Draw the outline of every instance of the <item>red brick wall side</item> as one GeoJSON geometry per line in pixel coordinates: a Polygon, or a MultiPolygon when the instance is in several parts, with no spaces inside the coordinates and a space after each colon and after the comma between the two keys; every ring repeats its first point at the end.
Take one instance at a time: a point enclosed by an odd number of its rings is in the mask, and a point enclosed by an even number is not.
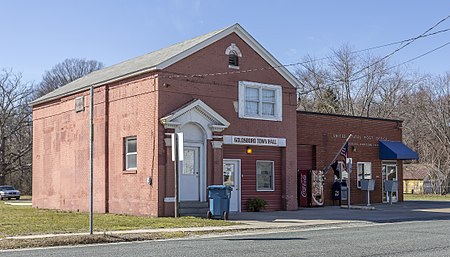
{"type": "Polygon", "coordinates": [[[138,215],[145,215],[158,216],[158,181],[159,177],[158,168],[158,156],[156,150],[159,148],[156,130],[158,106],[156,88],[157,80],[151,77],[145,77],[128,82],[112,85],[109,89],[109,136],[108,140],[109,144],[109,211],[112,213],[118,213],[138,215]],[[124,141],[126,137],[137,136],[137,166],[137,170],[133,172],[125,172],[124,159],[125,154],[124,141]],[[151,177],[153,182],[151,186],[147,184],[147,177],[151,177]]]}
{"type": "MultiPolygon", "coordinates": [[[[158,159],[153,150],[158,148],[155,130],[157,122],[157,99],[155,89],[156,80],[148,75],[144,75],[95,89],[94,136],[94,211],[99,212],[107,212],[157,216],[158,182],[149,187],[146,181],[148,176],[153,176],[153,180],[157,181],[158,174],[157,169],[158,159]],[[138,136],[138,171],[134,174],[127,174],[123,172],[123,138],[129,136],[138,136]]],[[[76,211],[89,211],[89,90],[46,104],[37,105],[33,109],[33,207],[57,209],[76,211]],[[84,112],[75,113],[74,106],[74,99],[78,96],[84,96],[86,107],[84,112]]]]}
{"type": "MultiPolygon", "coordinates": [[[[33,206],[41,208],[58,209],[77,211],[89,211],[89,99],[89,92],[84,92],[72,96],[63,98],[58,102],[53,102],[47,105],[44,104],[33,108],[33,206]],[[85,108],[83,112],[76,113],[74,109],[75,105],[75,97],[84,96],[85,108]]],[[[94,209],[98,212],[105,212],[105,161],[105,139],[104,134],[106,117],[105,112],[105,87],[95,89],[95,128],[96,142],[94,148],[96,155],[94,163],[95,174],[94,179],[94,209]]]]}

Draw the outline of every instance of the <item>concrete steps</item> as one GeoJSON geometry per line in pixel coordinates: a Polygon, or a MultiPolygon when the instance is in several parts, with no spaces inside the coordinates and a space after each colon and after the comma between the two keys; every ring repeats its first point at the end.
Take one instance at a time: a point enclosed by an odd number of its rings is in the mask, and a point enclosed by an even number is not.
{"type": "Polygon", "coordinates": [[[179,212],[180,216],[189,216],[202,217],[206,217],[207,213],[209,209],[208,204],[208,202],[188,201],[183,201],[179,203],[179,212]]]}

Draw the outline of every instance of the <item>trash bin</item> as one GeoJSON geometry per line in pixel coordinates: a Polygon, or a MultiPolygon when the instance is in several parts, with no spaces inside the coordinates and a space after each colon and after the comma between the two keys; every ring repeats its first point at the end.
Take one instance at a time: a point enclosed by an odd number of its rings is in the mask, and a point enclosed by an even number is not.
{"type": "Polygon", "coordinates": [[[208,187],[208,192],[210,209],[207,213],[207,218],[209,219],[219,217],[222,219],[227,220],[228,218],[230,202],[232,187],[223,185],[213,185],[208,187]]]}

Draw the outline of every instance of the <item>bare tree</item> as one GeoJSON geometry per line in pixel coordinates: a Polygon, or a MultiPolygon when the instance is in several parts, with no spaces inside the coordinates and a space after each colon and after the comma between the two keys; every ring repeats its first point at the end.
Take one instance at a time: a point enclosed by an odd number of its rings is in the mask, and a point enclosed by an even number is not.
{"type": "Polygon", "coordinates": [[[31,159],[31,111],[29,105],[32,89],[31,85],[22,82],[21,74],[16,74],[11,71],[5,70],[0,71],[0,185],[5,184],[6,178],[16,172],[26,173],[31,182],[31,171],[30,167],[31,159]]]}
{"type": "Polygon", "coordinates": [[[431,168],[432,172],[431,176],[442,184],[443,187],[441,191],[447,193],[448,187],[450,180],[450,72],[445,75],[436,77],[430,77],[423,81],[420,88],[417,93],[413,96],[415,104],[410,106],[414,113],[414,117],[412,117],[409,125],[415,127],[413,133],[415,142],[418,150],[421,157],[421,161],[427,164],[431,168]]]}
{"type": "Polygon", "coordinates": [[[353,50],[349,46],[345,45],[334,51],[330,57],[320,61],[314,61],[311,57],[307,56],[304,60],[303,65],[296,70],[296,74],[302,85],[299,89],[299,103],[298,108],[304,110],[343,114],[357,116],[391,118],[396,115],[397,106],[407,91],[409,83],[406,79],[406,75],[399,70],[394,70],[388,67],[387,61],[371,55],[363,55],[353,50]]]}
{"type": "Polygon", "coordinates": [[[38,85],[35,91],[35,98],[40,97],[60,87],[67,84],[92,72],[100,69],[104,67],[103,63],[93,60],[88,60],[82,59],[72,58],[70,59],[66,59],[62,62],[55,65],[50,71],[46,71],[42,78],[42,81],[38,85]]]}

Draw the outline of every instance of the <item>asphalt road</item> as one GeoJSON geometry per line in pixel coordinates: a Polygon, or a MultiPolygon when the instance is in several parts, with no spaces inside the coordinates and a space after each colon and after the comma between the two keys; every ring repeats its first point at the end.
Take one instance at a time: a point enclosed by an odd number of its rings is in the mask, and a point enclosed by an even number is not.
{"type": "Polygon", "coordinates": [[[42,256],[50,257],[79,256],[87,257],[92,256],[125,256],[129,257],[138,256],[194,256],[198,257],[225,256],[239,257],[244,256],[390,256],[450,256],[450,220],[435,220],[433,221],[420,221],[386,224],[360,225],[352,225],[342,228],[329,228],[306,229],[294,231],[280,231],[222,236],[209,236],[178,240],[138,242],[116,244],[50,248],[0,252],[0,256],[10,257],[23,256],[35,257],[42,256]]]}

